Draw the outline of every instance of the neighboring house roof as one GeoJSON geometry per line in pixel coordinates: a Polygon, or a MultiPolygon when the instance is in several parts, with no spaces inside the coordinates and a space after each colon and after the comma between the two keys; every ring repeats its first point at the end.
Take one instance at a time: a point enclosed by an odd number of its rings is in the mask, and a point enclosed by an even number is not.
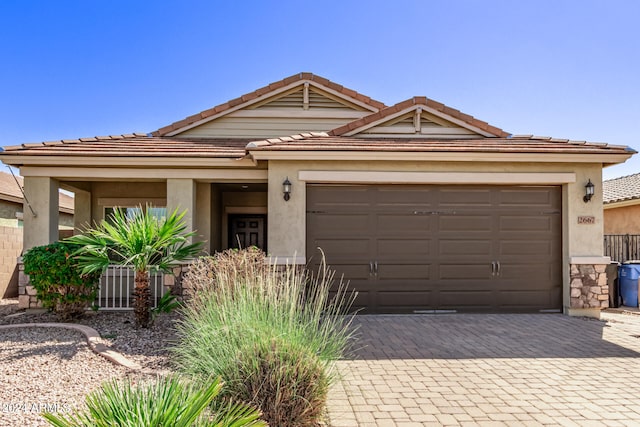
{"type": "Polygon", "coordinates": [[[630,201],[636,201],[640,204],[640,173],[625,176],[609,180],[603,181],[603,200],[604,204],[611,204],[630,201]]]}
{"type": "Polygon", "coordinates": [[[339,94],[368,106],[370,111],[377,111],[386,107],[386,105],[369,97],[319,76],[309,73],[302,72],[294,75],[268,85],[249,93],[171,124],[151,133],[154,136],[161,136],[170,135],[194,124],[207,119],[211,119],[230,111],[235,108],[240,108],[249,104],[258,102],[297,85],[302,85],[306,82],[311,82],[332,90],[339,94]]]}
{"type": "MultiPolygon", "coordinates": [[[[21,189],[24,187],[23,178],[16,175],[15,177],[8,173],[0,172],[0,200],[4,200],[15,203],[23,203],[24,199],[21,189]],[[17,178],[18,183],[15,182],[17,178]]],[[[74,214],[74,198],[62,192],[59,195],[59,208],[60,212],[74,214]]]]}

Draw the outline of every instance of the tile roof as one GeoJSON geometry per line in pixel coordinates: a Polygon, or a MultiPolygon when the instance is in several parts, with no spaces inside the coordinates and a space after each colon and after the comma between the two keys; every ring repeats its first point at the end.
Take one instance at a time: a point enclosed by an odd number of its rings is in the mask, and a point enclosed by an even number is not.
{"type": "MultiPolygon", "coordinates": [[[[0,200],[6,200],[18,203],[22,203],[23,199],[23,195],[21,191],[21,187],[24,188],[23,177],[16,175],[15,179],[10,173],[0,172],[0,200]],[[17,178],[18,183],[15,182],[17,178]]],[[[59,208],[73,214],[74,208],[74,198],[62,192],[59,195],[59,208]]]]}
{"type": "Polygon", "coordinates": [[[261,140],[226,138],[200,138],[154,137],[138,134],[85,138],[37,143],[8,147],[0,153],[0,157],[21,156],[97,157],[182,158],[191,158],[242,159],[255,150],[288,151],[360,151],[435,152],[484,152],[545,153],[630,154],[635,152],[630,147],[527,135],[503,138],[451,139],[401,138],[365,138],[333,136],[323,132],[310,132],[291,136],[261,140]]]}
{"type": "Polygon", "coordinates": [[[386,108],[385,104],[317,75],[306,72],[302,72],[273,83],[229,101],[186,118],[159,129],[150,134],[154,136],[164,136],[172,132],[190,125],[199,121],[228,110],[236,106],[259,98],[272,92],[287,86],[296,82],[308,81],[312,81],[350,97],[356,99],[377,109],[386,108]]]}
{"type": "Polygon", "coordinates": [[[603,184],[603,200],[604,204],[612,203],[631,200],[640,199],[640,173],[635,174],[604,181],[603,184]]]}
{"type": "Polygon", "coordinates": [[[441,103],[425,97],[414,97],[409,99],[388,107],[359,119],[332,130],[329,134],[335,136],[340,136],[395,114],[414,106],[423,105],[460,120],[468,124],[498,137],[508,137],[510,134],[485,122],[463,113],[456,109],[451,108],[441,103]]]}
{"type": "Polygon", "coordinates": [[[23,186],[23,177],[16,175],[19,185],[15,181],[14,177],[9,173],[4,172],[0,172],[0,199],[5,200],[18,199],[22,199],[23,196],[19,188],[23,186]]]}
{"type": "Polygon", "coordinates": [[[559,139],[526,135],[502,138],[455,139],[395,138],[362,138],[335,136],[324,133],[305,133],[288,137],[266,139],[261,141],[253,141],[247,147],[249,151],[260,150],[285,151],[386,151],[409,152],[448,152],[545,153],[604,154],[630,154],[636,152],[625,146],[559,139]]]}
{"type": "Polygon", "coordinates": [[[40,155],[53,156],[70,156],[143,157],[200,157],[223,158],[240,158],[246,155],[245,147],[249,139],[233,139],[150,137],[144,134],[127,134],[129,135],[106,136],[25,144],[17,146],[5,147],[3,156],[17,155],[36,156],[40,155]]]}

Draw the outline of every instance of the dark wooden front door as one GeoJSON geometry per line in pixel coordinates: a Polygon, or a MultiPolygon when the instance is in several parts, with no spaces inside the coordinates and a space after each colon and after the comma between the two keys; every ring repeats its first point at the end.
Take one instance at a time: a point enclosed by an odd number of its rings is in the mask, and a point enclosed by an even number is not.
{"type": "Polygon", "coordinates": [[[229,240],[228,244],[229,248],[246,248],[254,246],[266,252],[266,215],[229,215],[229,240]]]}

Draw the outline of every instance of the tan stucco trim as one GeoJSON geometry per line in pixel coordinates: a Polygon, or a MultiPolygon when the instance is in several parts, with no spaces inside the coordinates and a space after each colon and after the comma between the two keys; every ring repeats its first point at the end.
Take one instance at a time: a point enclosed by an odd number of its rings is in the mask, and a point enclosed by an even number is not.
{"type": "Polygon", "coordinates": [[[244,206],[246,207],[240,206],[225,206],[224,209],[224,215],[235,214],[267,214],[268,212],[267,207],[258,207],[244,206]]]}
{"type": "Polygon", "coordinates": [[[603,209],[605,210],[625,207],[639,205],[640,203],[640,198],[636,198],[638,199],[626,200],[618,202],[614,202],[603,204],[603,209]]]}
{"type": "Polygon", "coordinates": [[[61,167],[21,167],[20,171],[22,176],[45,177],[52,176],[62,180],[72,180],[76,179],[85,180],[89,178],[93,180],[120,180],[135,179],[158,180],[163,181],[167,179],[178,178],[194,179],[202,181],[229,182],[255,181],[264,183],[267,179],[268,173],[266,169],[171,169],[117,168],[87,168],[79,167],[75,168],[61,167]]]}
{"type": "Polygon", "coordinates": [[[576,179],[576,173],[514,173],[492,172],[400,172],[366,171],[317,171],[301,170],[298,174],[298,180],[308,182],[341,183],[375,183],[398,184],[500,184],[508,183],[513,184],[538,184],[536,185],[575,183],[576,179]]]}
{"type": "Polygon", "coordinates": [[[342,161],[346,160],[353,161],[442,161],[465,162],[516,162],[539,163],[596,163],[614,164],[621,163],[629,158],[632,154],[607,154],[597,153],[592,154],[552,153],[511,153],[499,152],[495,153],[481,152],[422,152],[364,151],[360,152],[346,151],[310,151],[294,150],[290,151],[262,150],[250,150],[251,154],[255,160],[322,161],[342,161]]]}
{"type": "Polygon", "coordinates": [[[71,156],[45,156],[5,155],[0,157],[4,163],[8,165],[19,166],[23,165],[30,166],[59,166],[62,162],[66,166],[82,166],[114,167],[119,168],[130,166],[135,167],[159,167],[174,168],[197,167],[225,167],[229,168],[246,167],[255,167],[253,160],[249,158],[224,158],[202,157],[135,157],[71,156]]]}
{"type": "Polygon", "coordinates": [[[571,256],[570,259],[570,264],[591,264],[596,265],[607,264],[611,263],[611,258],[607,256],[597,257],[599,256],[571,256]]]}
{"type": "Polygon", "coordinates": [[[138,198],[140,197],[132,198],[123,197],[111,198],[101,198],[103,197],[97,199],[98,206],[109,207],[135,207],[142,204],[142,205],[149,204],[153,206],[167,206],[167,198],[138,198]]]}
{"type": "Polygon", "coordinates": [[[306,258],[302,256],[282,256],[274,257],[276,256],[266,257],[266,262],[272,265],[302,265],[306,264],[306,258]]]}
{"type": "Polygon", "coordinates": [[[591,318],[600,319],[601,312],[601,308],[571,308],[565,307],[564,313],[572,317],[586,317],[591,318]]]}

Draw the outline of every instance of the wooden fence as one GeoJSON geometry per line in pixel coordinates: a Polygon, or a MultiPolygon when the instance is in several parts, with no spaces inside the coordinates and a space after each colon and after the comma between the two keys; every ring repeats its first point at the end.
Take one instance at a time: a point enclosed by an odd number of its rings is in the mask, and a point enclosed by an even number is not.
{"type": "Polygon", "coordinates": [[[640,260],[640,235],[632,235],[627,234],[623,235],[604,235],[604,255],[611,257],[612,261],[623,262],[631,260],[640,260]]]}

